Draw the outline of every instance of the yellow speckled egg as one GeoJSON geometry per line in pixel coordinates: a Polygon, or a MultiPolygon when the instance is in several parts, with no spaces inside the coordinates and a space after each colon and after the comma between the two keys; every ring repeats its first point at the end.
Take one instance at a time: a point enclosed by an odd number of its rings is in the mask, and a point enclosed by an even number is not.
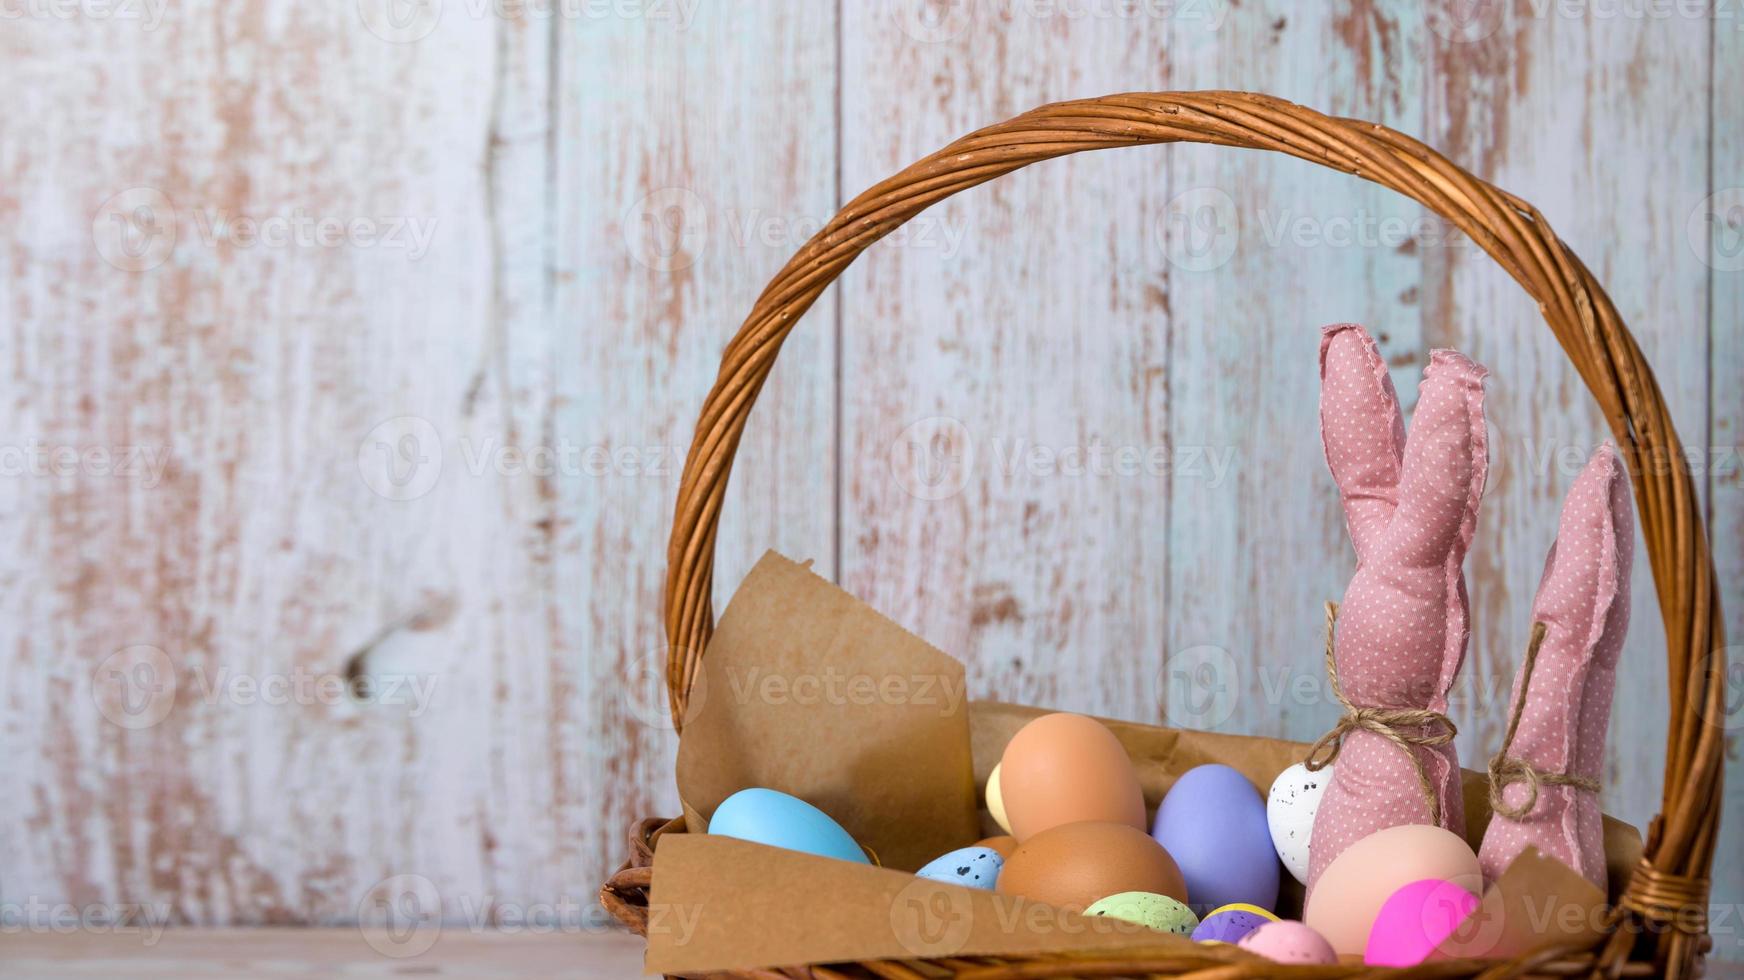
{"type": "Polygon", "coordinates": [[[1003,801],[1000,783],[1001,765],[997,763],[988,777],[985,793],[985,800],[988,811],[996,823],[1007,835],[1011,834],[1011,828],[1006,813],[1003,801]]]}

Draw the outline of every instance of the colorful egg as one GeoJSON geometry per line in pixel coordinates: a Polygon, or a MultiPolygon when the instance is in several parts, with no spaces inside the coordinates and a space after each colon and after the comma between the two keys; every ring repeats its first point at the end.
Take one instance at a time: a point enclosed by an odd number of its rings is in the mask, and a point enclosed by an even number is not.
{"type": "Polygon", "coordinates": [[[1165,847],[1180,867],[1195,908],[1208,910],[1231,904],[1248,904],[1269,908],[1277,904],[1280,864],[1271,842],[1264,803],[1255,787],[1239,771],[1222,764],[1207,764],[1190,769],[1179,778],[1164,797],[1156,815],[1152,836],[1165,847]]]}
{"type": "Polygon", "coordinates": [[[1339,954],[1362,955],[1373,926],[1386,900],[1404,886],[1427,878],[1453,882],[1475,895],[1482,890],[1482,879],[1476,855],[1460,836],[1432,825],[1399,825],[1373,833],[1350,846],[1323,870],[1307,897],[1303,920],[1328,940],[1339,954]]]}
{"type": "Polygon", "coordinates": [[[952,851],[933,860],[916,872],[916,877],[986,890],[992,890],[1005,861],[997,851],[982,847],[968,847],[952,851]]]}
{"type": "Polygon", "coordinates": [[[1407,884],[1393,893],[1383,905],[1373,924],[1364,953],[1364,964],[1382,966],[1412,966],[1422,963],[1478,909],[1481,900],[1459,883],[1433,879],[1426,879],[1407,884]]]}
{"type": "Polygon", "coordinates": [[[1284,770],[1273,783],[1266,801],[1266,817],[1273,846],[1286,869],[1299,882],[1306,883],[1309,869],[1309,850],[1314,821],[1320,800],[1331,780],[1332,770],[1330,766],[1311,773],[1303,763],[1297,763],[1284,770]]]}
{"type": "Polygon", "coordinates": [[[1095,720],[1075,714],[1055,713],[1034,719],[1017,732],[1005,748],[996,784],[1011,834],[1022,844],[1034,835],[1056,827],[1079,822],[1123,823],[1142,832],[1146,827],[1143,793],[1131,762],[1115,734],[1095,720]]]}
{"type": "Polygon", "coordinates": [[[985,788],[985,799],[987,810],[995,822],[1007,835],[1011,834],[1011,828],[1004,806],[1000,784],[1001,764],[996,764],[990,774],[985,788]]]}
{"type": "Polygon", "coordinates": [[[713,835],[731,837],[815,855],[866,864],[871,862],[847,831],[821,810],[793,796],[770,789],[750,788],[735,793],[720,804],[709,821],[708,832],[713,835]]]}
{"type": "Polygon", "coordinates": [[[1206,915],[1192,933],[1192,938],[1197,941],[1211,943],[1235,943],[1248,934],[1266,923],[1279,921],[1278,917],[1266,909],[1251,905],[1238,903],[1220,907],[1206,915]]]}
{"type": "Polygon", "coordinates": [[[1123,823],[1081,822],[1051,828],[1023,841],[1005,863],[994,888],[1000,894],[1013,895],[1080,912],[1107,896],[1134,891],[1165,895],[1185,903],[1189,892],[1175,863],[1166,850],[1146,833],[1123,823]]]}
{"type": "Polygon", "coordinates": [[[1085,916],[1101,916],[1135,923],[1150,929],[1186,936],[1193,932],[1199,920],[1189,907],[1172,897],[1146,892],[1123,892],[1100,899],[1085,909],[1085,916]]]}
{"type": "Polygon", "coordinates": [[[1338,962],[1337,954],[1327,940],[1304,923],[1288,920],[1267,923],[1241,939],[1237,946],[1276,962],[1294,964],[1333,965],[1338,962]]]}

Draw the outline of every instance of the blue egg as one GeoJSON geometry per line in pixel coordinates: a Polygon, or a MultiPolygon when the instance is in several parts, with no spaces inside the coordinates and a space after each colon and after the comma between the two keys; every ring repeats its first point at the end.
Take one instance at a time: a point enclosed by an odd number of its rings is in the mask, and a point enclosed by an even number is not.
{"type": "Polygon", "coordinates": [[[1004,860],[998,852],[988,848],[971,846],[952,851],[933,860],[915,873],[920,878],[989,890],[993,889],[1004,860]]]}
{"type": "Polygon", "coordinates": [[[1155,817],[1153,836],[1175,860],[1185,880],[1190,905],[1201,914],[1230,904],[1247,904],[1270,910],[1277,903],[1281,866],[1271,840],[1264,801],[1252,783],[1238,771],[1226,765],[1210,764],[1192,768],[1180,776],[1164,797],[1155,817]]]}
{"type": "Polygon", "coordinates": [[[764,788],[751,788],[737,792],[721,803],[709,821],[708,832],[712,835],[726,836],[815,855],[866,864],[871,863],[851,835],[823,811],[791,795],[764,788]]]}

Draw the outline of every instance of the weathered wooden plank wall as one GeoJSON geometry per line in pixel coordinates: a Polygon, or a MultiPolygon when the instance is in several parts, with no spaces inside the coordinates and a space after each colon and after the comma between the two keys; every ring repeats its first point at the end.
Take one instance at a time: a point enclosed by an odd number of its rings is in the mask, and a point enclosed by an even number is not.
{"type": "Polygon", "coordinates": [[[354,6],[205,4],[131,9],[152,19],[28,16],[4,23],[6,89],[18,95],[6,125],[5,442],[16,451],[150,453],[162,471],[101,465],[89,456],[57,475],[51,461],[4,480],[9,563],[6,578],[4,890],[8,901],[166,902],[175,916],[198,921],[301,921],[354,915],[359,885],[384,866],[446,861],[466,887],[480,887],[488,851],[432,815],[474,799],[472,753],[485,730],[465,694],[489,662],[471,651],[515,628],[520,555],[498,486],[453,481],[415,510],[373,493],[358,469],[367,434],[384,419],[415,416],[453,433],[468,380],[489,340],[491,226],[481,179],[491,122],[496,32],[441,31],[414,45],[387,45],[365,29],[354,6]],[[418,621],[389,640],[409,677],[450,690],[441,703],[361,707],[314,685],[379,630],[414,613],[418,621]]]}
{"type": "MultiPolygon", "coordinates": [[[[1148,223],[1166,199],[1156,153],[1104,153],[1033,167],[951,199],[916,219],[914,235],[872,253],[841,282],[843,435],[842,583],[946,650],[969,652],[971,688],[1012,700],[1139,716],[1150,712],[1154,653],[1165,645],[1166,513],[1157,480],[1072,473],[1070,453],[1100,439],[1114,446],[1165,447],[1169,422],[1162,271],[1146,257],[1148,223]]],[[[1077,92],[1166,87],[1168,21],[1004,15],[985,8],[955,7],[950,18],[927,20],[909,8],[848,4],[844,21],[843,169],[846,188],[863,188],[974,127],[1077,92]]]]}
{"type": "MultiPolygon", "coordinates": [[[[152,24],[24,19],[3,24],[6,76],[22,102],[5,129],[8,374],[4,438],[14,460],[35,447],[141,446],[168,458],[162,476],[16,475],[2,482],[10,548],[4,668],[7,814],[0,824],[3,895],[167,902],[176,917],[205,922],[345,921],[386,877],[413,875],[459,917],[483,903],[590,902],[633,816],[673,809],[664,696],[652,694],[665,652],[655,612],[677,462],[729,325],[791,246],[735,224],[773,216],[791,236],[834,210],[834,11],[694,9],[695,19],[502,17],[458,5],[396,21],[386,6],[185,3],[152,24]],[[327,244],[295,238],[300,214],[342,221],[412,222],[429,241],[327,244]],[[354,668],[407,704],[356,705],[317,686],[354,668]],[[284,241],[227,241],[206,225],[227,216],[287,232],[284,241]],[[241,684],[304,683],[277,705],[241,684]]],[[[764,547],[831,558],[834,338],[826,312],[786,353],[794,364],[770,389],[724,539],[722,574],[734,581],[764,547]]]]}
{"type": "MultiPolygon", "coordinates": [[[[1172,696],[1172,706],[1197,708],[1223,727],[1312,739],[1335,711],[1323,683],[1323,602],[1339,597],[1355,563],[1325,468],[1317,426],[1319,326],[1344,321],[1367,323],[1384,346],[1407,408],[1414,403],[1418,367],[1427,348],[1419,301],[1423,247],[1380,232],[1391,223],[1420,218],[1421,210],[1377,187],[1292,160],[1199,146],[1171,147],[1166,163],[1176,213],[1167,216],[1173,244],[1167,263],[1174,355],[1169,384],[1175,443],[1218,447],[1237,461],[1229,479],[1175,479],[1169,525],[1171,629],[1169,651],[1208,650],[1232,678],[1221,702],[1172,696]],[[1223,231],[1193,259],[1193,242],[1212,213],[1223,231]]],[[[1423,129],[1421,48],[1413,26],[1374,9],[1335,11],[1332,5],[1275,4],[1235,17],[1217,33],[1177,27],[1174,86],[1192,89],[1237,84],[1411,132],[1423,129]]],[[[1201,656],[1186,655],[1170,683],[1190,682],[1201,656]]]]}
{"type": "MultiPolygon", "coordinates": [[[[1735,109],[1744,34],[1724,15],[1633,17],[1549,5],[1258,2],[1056,6],[995,3],[524,5],[184,1],[67,17],[42,4],[0,23],[0,76],[14,102],[0,135],[0,337],[12,397],[0,404],[0,516],[11,560],[0,567],[0,900],[164,901],[178,918],[210,923],[346,921],[400,874],[458,919],[489,906],[589,900],[632,816],[673,810],[657,604],[677,466],[722,343],[777,265],[849,195],[966,130],[1053,99],[1132,89],[1253,88],[1412,132],[1540,207],[1606,282],[1657,368],[1687,442],[1707,451],[1706,487],[1734,636],[1744,634],[1744,495],[1738,457],[1744,353],[1744,135],[1735,109]],[[373,681],[384,703],[353,703],[318,680],[348,673],[373,681]],[[90,455],[63,467],[55,451],[140,447],[125,475],[90,455]]],[[[1355,318],[1380,333],[1407,403],[1428,347],[1456,344],[1491,366],[1497,462],[1470,568],[1477,633],[1457,709],[1468,760],[1489,753],[1561,492],[1604,428],[1525,296],[1477,251],[1386,192],[1298,162],[1201,146],[1095,154],[1036,167],[950,200],[865,257],[796,332],[752,422],[726,506],[719,601],[764,547],[815,559],[849,588],[968,662],[975,694],[1303,738],[1322,730],[1334,709],[1290,681],[1318,677],[1319,602],[1338,593],[1351,562],[1313,425],[1315,326],[1355,318]]],[[[1613,732],[1607,807],[1639,823],[1656,809],[1666,703],[1657,612],[1643,561],[1613,732]]],[[[1718,871],[1717,899],[1744,903],[1744,864],[1731,847],[1718,871]]],[[[1737,778],[1727,815],[1744,821],[1737,778]]]]}
{"type": "MultiPolygon", "coordinates": [[[[575,396],[554,414],[551,439],[573,435],[612,449],[619,460],[603,478],[569,482],[557,518],[575,528],[561,536],[560,550],[574,553],[575,573],[552,581],[550,600],[585,669],[571,695],[577,727],[564,739],[586,763],[571,775],[571,813],[551,833],[576,839],[577,859],[564,863],[566,894],[587,901],[586,876],[616,869],[630,821],[677,810],[671,774],[676,741],[667,718],[664,679],[666,648],[659,610],[672,503],[695,412],[715,376],[724,340],[763,287],[763,279],[833,212],[836,198],[836,13],[830,5],[678,5],[663,9],[688,18],[577,20],[559,23],[557,178],[554,189],[557,249],[554,331],[564,339],[556,363],[573,381],[575,396]]],[[[765,390],[724,505],[734,517],[721,531],[717,570],[723,599],[764,550],[772,547],[834,566],[835,331],[830,309],[824,307],[783,352],[793,361],[765,390]]]]}

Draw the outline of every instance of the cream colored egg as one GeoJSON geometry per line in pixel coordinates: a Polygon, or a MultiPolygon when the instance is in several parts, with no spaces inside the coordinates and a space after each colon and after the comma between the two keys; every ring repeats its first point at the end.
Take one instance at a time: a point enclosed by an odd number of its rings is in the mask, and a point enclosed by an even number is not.
{"type": "Polygon", "coordinates": [[[1007,834],[1011,834],[1011,828],[1004,807],[999,781],[1001,765],[997,763],[988,777],[985,793],[985,798],[987,809],[999,827],[1007,834]]]}

